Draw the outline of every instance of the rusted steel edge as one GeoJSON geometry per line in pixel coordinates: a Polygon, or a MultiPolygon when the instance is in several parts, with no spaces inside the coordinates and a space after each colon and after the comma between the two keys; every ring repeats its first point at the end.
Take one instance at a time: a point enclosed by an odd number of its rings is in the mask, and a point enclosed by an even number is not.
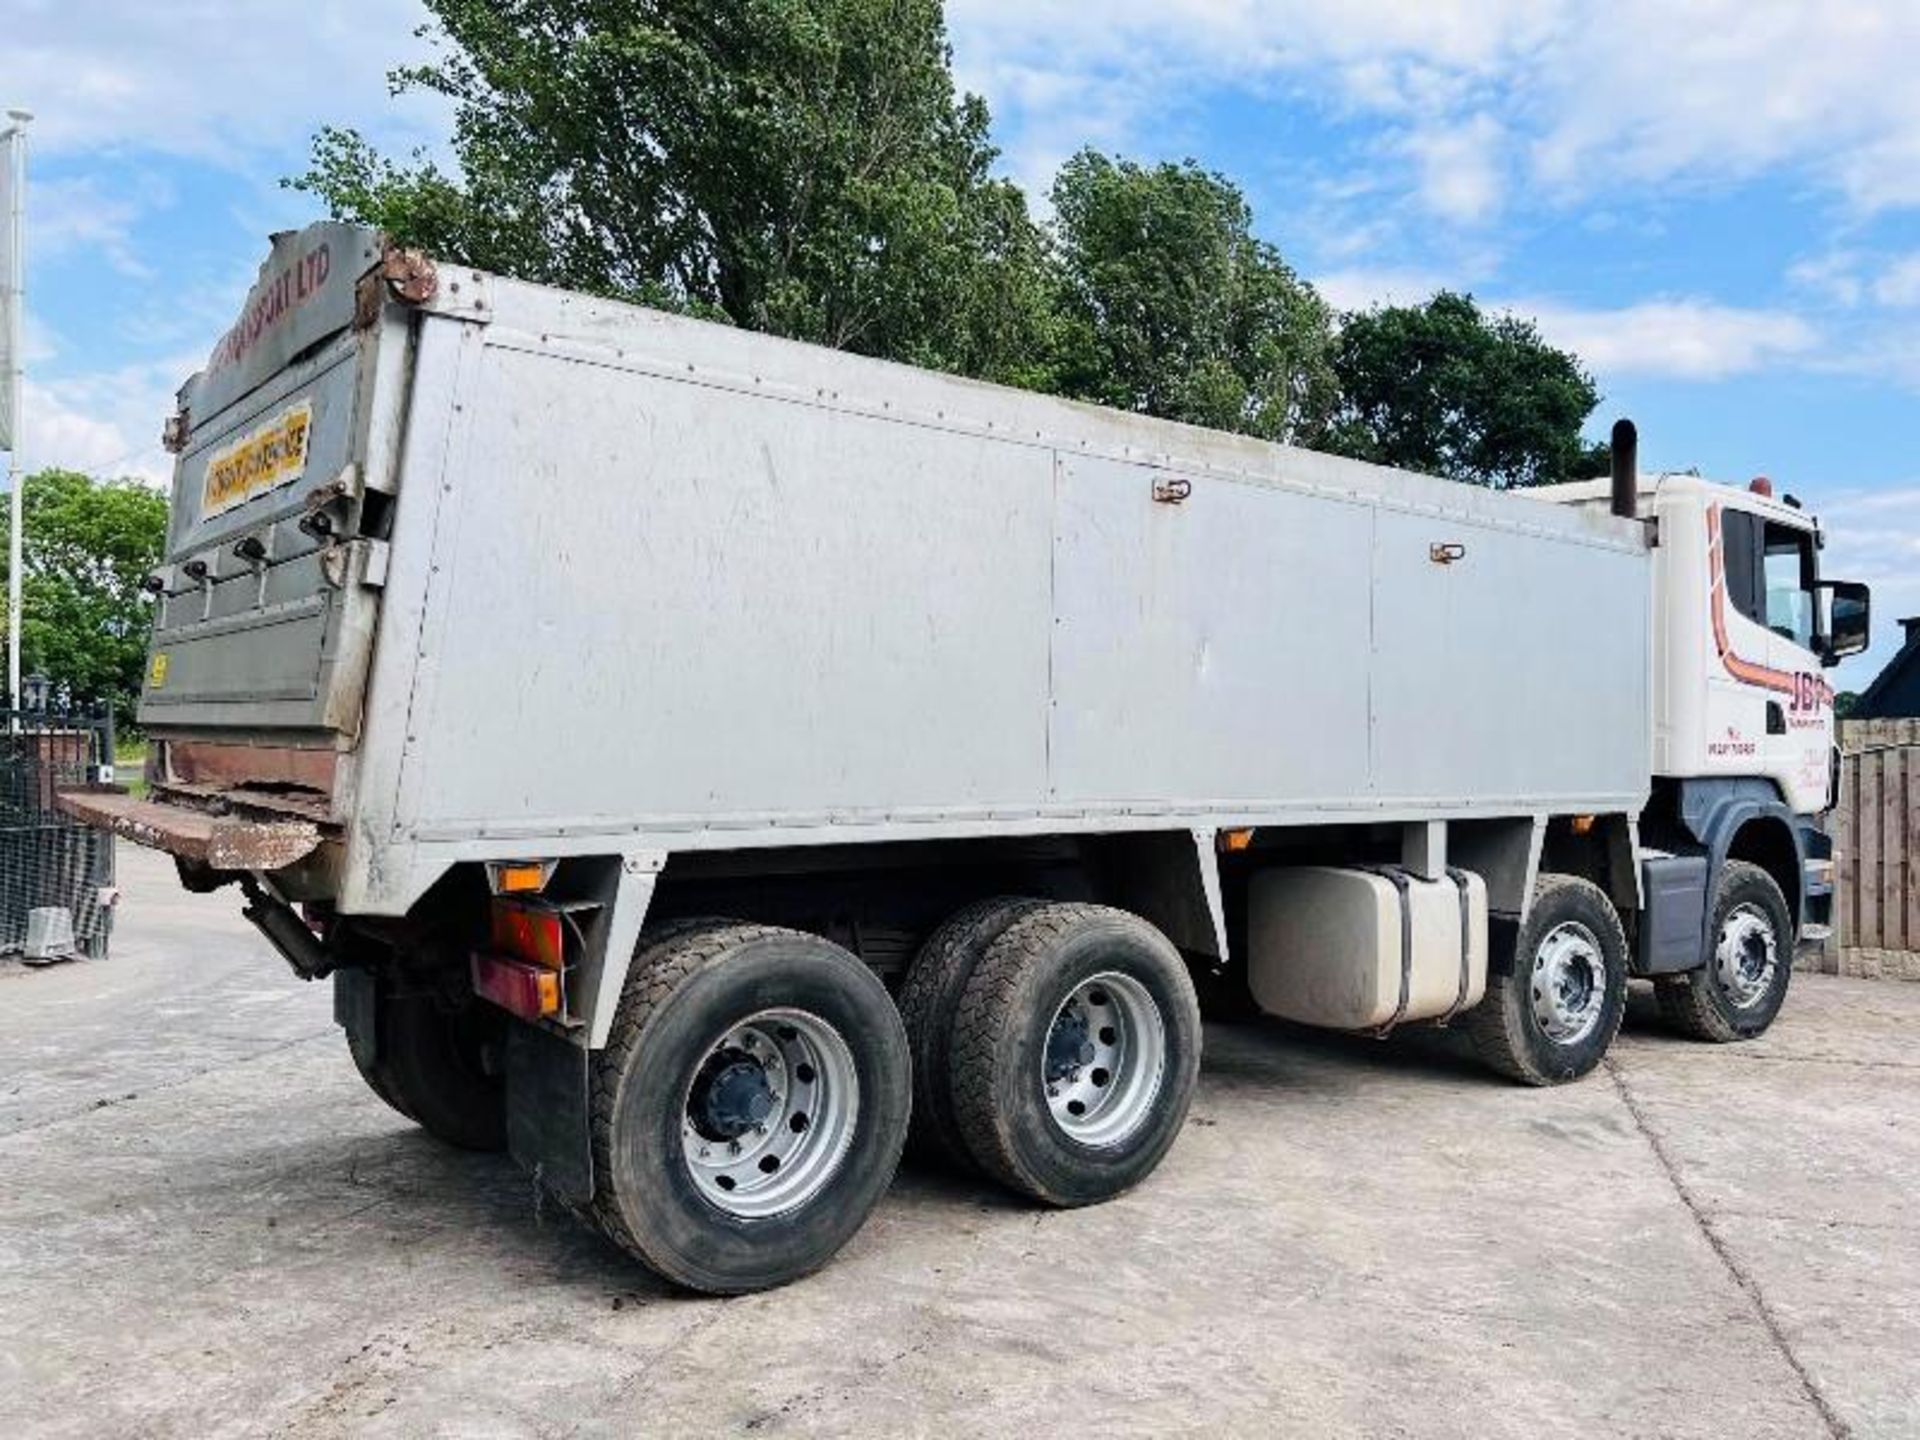
{"type": "Polygon", "coordinates": [[[394,298],[412,304],[421,304],[433,298],[438,288],[438,277],[435,265],[421,250],[390,246],[383,255],[379,271],[394,298]]]}
{"type": "Polygon", "coordinates": [[[294,820],[261,821],[228,815],[216,815],[183,807],[102,792],[66,791],[55,794],[55,806],[70,817],[140,844],[205,864],[214,870],[271,871],[293,864],[316,849],[323,840],[319,826],[310,822],[294,820]]]}

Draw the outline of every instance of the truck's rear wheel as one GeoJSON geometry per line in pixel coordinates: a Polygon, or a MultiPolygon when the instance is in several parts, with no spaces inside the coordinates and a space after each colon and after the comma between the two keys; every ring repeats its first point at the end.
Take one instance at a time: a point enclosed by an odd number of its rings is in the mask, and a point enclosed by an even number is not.
{"type": "Polygon", "coordinates": [[[507,1147],[503,1056],[506,1016],[473,998],[460,1005],[429,990],[381,995],[376,1011],[377,1039],[373,1061],[366,1064],[356,1050],[354,1063],[371,1088],[385,1103],[441,1140],[464,1149],[495,1152],[507,1147]]]}
{"type": "Polygon", "coordinates": [[[597,1058],[593,1079],[594,1218],[608,1236],[666,1278],[692,1289],[723,1295],[761,1290],[789,1282],[822,1266],[857,1232],[891,1180],[904,1143],[910,1102],[910,1061],[900,1018],[880,981],[851,954],[816,936],[764,926],[721,922],[643,944],[626,984],[607,1048],[597,1058]]]}
{"type": "Polygon", "coordinates": [[[418,1123],[399,1098],[393,1082],[379,1058],[363,1059],[361,1051],[350,1043],[349,1050],[357,1071],[368,1086],[380,1100],[405,1119],[418,1123]]]}
{"type": "Polygon", "coordinates": [[[954,1114],[950,1070],[951,1044],[960,1000],[966,985],[988,947],[1019,917],[1044,902],[1012,897],[997,897],[970,904],[942,923],[917,953],[897,998],[913,1061],[913,1112],[908,1145],[919,1158],[940,1159],[970,1171],[975,1167],[954,1114]]]}
{"type": "Polygon", "coordinates": [[[960,1000],[950,1071],[956,1122],[972,1157],[986,1173],[1031,1198],[1062,1207],[1101,1202],[1136,1185],[1157,1167],[1184,1124],[1198,1071],[1201,1045],[1200,1016],[1190,976],[1176,949],[1150,924],[1122,911],[1086,904],[1043,904],[1017,918],[980,958],[960,1000]]]}
{"type": "Polygon", "coordinates": [[[1714,948],[1701,969],[1662,980],[1655,989],[1659,1007],[1668,1024],[1695,1038],[1723,1043],[1758,1037],[1770,1027],[1783,1005],[1791,979],[1793,926],[1790,909],[1777,883],[1762,867],[1737,859],[1724,864],[1716,888],[1710,930],[1714,948]]]}
{"type": "Polygon", "coordinates": [[[1484,1000],[1468,1016],[1468,1030],[1483,1061],[1499,1073],[1532,1086],[1556,1084],[1582,1077],[1597,1066],[1616,1036],[1624,1013],[1627,985],[1626,939],[1618,915],[1605,893],[1589,881],[1567,875],[1541,875],[1525,923],[1520,927],[1509,973],[1490,975],[1484,1000]]]}

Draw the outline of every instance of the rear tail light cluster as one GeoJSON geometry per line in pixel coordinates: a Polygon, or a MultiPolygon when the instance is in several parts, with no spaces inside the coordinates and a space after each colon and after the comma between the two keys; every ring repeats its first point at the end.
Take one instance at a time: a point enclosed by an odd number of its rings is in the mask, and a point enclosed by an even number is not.
{"type": "Polygon", "coordinates": [[[473,988],[478,995],[524,1019],[535,1020],[557,1014],[561,1004],[560,974],[533,965],[484,952],[476,952],[471,958],[473,988]]]}
{"type": "Polygon", "coordinates": [[[536,1020],[558,1015],[563,1008],[567,926],[564,911],[535,901],[526,902],[496,898],[492,905],[489,948],[471,956],[472,982],[476,994],[525,1019],[536,1020]]]}
{"type": "Polygon", "coordinates": [[[561,911],[497,899],[492,906],[491,945],[494,950],[556,972],[565,967],[565,920],[561,911]]]}

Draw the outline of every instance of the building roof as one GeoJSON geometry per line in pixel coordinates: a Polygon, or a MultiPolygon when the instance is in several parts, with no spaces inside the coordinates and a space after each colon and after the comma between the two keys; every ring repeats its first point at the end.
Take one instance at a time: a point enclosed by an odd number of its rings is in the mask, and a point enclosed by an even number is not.
{"type": "Polygon", "coordinates": [[[1850,717],[1858,719],[1882,719],[1920,717],[1920,615],[1901,620],[1906,633],[1903,647],[1894,655],[1859,699],[1850,717]]]}

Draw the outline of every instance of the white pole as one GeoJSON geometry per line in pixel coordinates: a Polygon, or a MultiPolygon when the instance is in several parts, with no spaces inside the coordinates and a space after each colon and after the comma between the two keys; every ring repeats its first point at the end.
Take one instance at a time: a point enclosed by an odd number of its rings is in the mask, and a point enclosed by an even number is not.
{"type": "Polygon", "coordinates": [[[21,463],[21,394],[24,369],[22,322],[25,299],[25,229],[26,129],[32,114],[16,109],[6,112],[13,125],[7,131],[10,173],[9,255],[12,273],[5,279],[9,289],[7,351],[10,361],[9,388],[11,431],[9,455],[9,475],[8,698],[17,713],[21,707],[21,632],[23,617],[23,471],[21,463]]]}

